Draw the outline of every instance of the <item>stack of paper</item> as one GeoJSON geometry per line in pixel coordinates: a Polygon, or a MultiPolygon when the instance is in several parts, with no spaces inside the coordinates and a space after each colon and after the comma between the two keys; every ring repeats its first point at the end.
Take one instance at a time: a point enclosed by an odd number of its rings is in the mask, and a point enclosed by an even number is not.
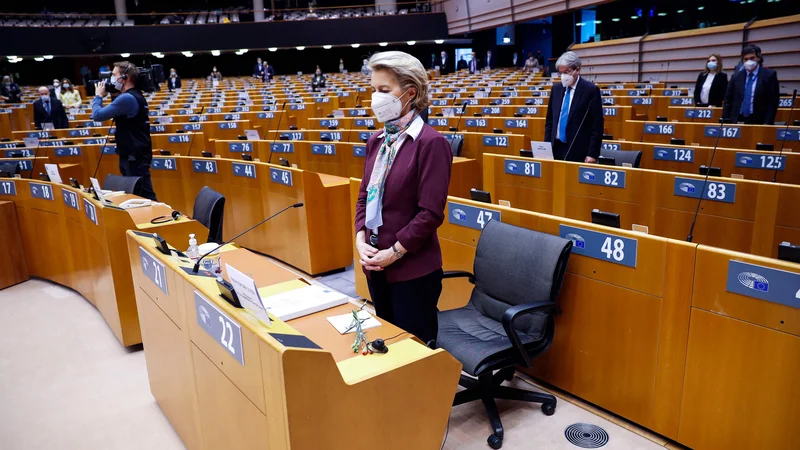
{"type": "MultiPolygon", "coordinates": [[[[354,333],[357,328],[354,323],[354,318],[352,313],[340,315],[326,318],[340,334],[354,333]]],[[[366,310],[359,310],[358,315],[362,330],[368,330],[366,329],[377,327],[382,324],[366,310]]]]}
{"type": "Polygon", "coordinates": [[[262,297],[262,302],[266,310],[274,316],[284,321],[300,317],[347,303],[349,298],[341,293],[327,288],[311,285],[306,287],[292,290],[265,297],[262,297]]]}

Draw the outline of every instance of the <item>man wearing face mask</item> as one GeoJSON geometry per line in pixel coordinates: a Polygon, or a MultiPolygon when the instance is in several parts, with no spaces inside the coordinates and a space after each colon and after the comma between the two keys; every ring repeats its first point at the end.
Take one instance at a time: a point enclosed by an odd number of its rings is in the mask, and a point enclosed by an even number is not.
{"type": "Polygon", "coordinates": [[[741,122],[748,124],[760,124],[773,125],[779,104],[779,84],[776,71],[763,67],[763,59],[760,48],[755,45],[748,45],[742,49],[742,57],[744,69],[733,74],[727,88],[724,101],[722,117],[734,123],[741,122]]]}
{"type": "Polygon", "coordinates": [[[437,65],[439,66],[439,70],[441,75],[446,75],[452,72],[451,65],[452,63],[449,61],[447,53],[443,50],[440,54],[440,57],[437,61],[437,65]]]}
{"type": "Polygon", "coordinates": [[[181,80],[177,73],[175,68],[170,69],[170,76],[168,80],[168,90],[173,91],[177,89],[181,89],[182,87],[181,80]]]}
{"type": "Polygon", "coordinates": [[[258,78],[263,80],[263,79],[265,75],[265,68],[260,57],[259,57],[254,67],[253,77],[258,78]]]}
{"type": "Polygon", "coordinates": [[[152,159],[152,149],[148,105],[141,91],[135,87],[139,72],[137,67],[126,61],[114,63],[110,82],[120,94],[112,103],[105,107],[101,106],[106,92],[106,79],[95,84],[95,96],[92,102],[92,121],[105,121],[113,118],[116,129],[115,136],[116,142],[116,151],[119,155],[119,166],[121,175],[141,177],[141,195],[154,201],[158,200],[153,188],[150,172],[150,167],[152,159]]]}
{"type": "Polygon", "coordinates": [[[452,162],[452,152],[448,140],[425,122],[419,115],[429,106],[427,73],[419,60],[404,52],[390,51],[374,54],[370,59],[372,98],[371,107],[377,120],[384,124],[384,131],[373,134],[367,142],[364,170],[357,200],[355,220],[356,245],[377,315],[412,333],[425,342],[435,339],[438,331],[437,304],[442,287],[442,255],[436,231],[443,222],[452,162]]]}
{"type": "Polygon", "coordinates": [[[580,76],[581,60],[574,52],[565,52],[556,62],[557,69],[561,75],[561,82],[553,85],[549,98],[545,127],[545,141],[551,142],[554,158],[568,161],[594,163],[599,156],[604,126],[600,91],[598,87],[580,76]]]}
{"type": "Polygon", "coordinates": [[[222,81],[223,78],[220,71],[219,73],[217,70],[217,66],[213,67],[212,71],[210,75],[212,81],[222,81]]]}
{"type": "Polygon", "coordinates": [[[35,101],[33,105],[34,115],[34,121],[36,129],[42,129],[42,123],[52,123],[55,129],[69,128],[69,122],[64,108],[60,100],[51,97],[49,90],[46,86],[38,87],[39,99],[35,101]]]}
{"type": "Polygon", "coordinates": [[[54,79],[52,85],[53,83],[53,88],[49,90],[50,92],[50,96],[53,98],[60,100],[61,91],[60,82],[58,79],[54,79]]]}
{"type": "Polygon", "coordinates": [[[326,76],[322,72],[319,66],[317,66],[315,73],[312,78],[312,91],[316,92],[321,88],[326,88],[326,76]]]}

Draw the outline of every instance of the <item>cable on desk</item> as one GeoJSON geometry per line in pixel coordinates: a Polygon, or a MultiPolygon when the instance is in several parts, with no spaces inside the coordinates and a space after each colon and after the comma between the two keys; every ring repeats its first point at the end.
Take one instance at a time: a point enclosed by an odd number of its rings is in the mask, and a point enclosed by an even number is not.
{"type": "Polygon", "coordinates": [[[448,438],[451,415],[448,418],[447,426],[446,429],[446,433],[444,437],[443,441],[441,445],[440,450],[443,450],[444,447],[447,439],[448,438]]]}
{"type": "Polygon", "coordinates": [[[386,338],[382,340],[385,342],[387,342],[408,333],[407,331],[404,331],[396,335],[389,338],[386,338]]]}

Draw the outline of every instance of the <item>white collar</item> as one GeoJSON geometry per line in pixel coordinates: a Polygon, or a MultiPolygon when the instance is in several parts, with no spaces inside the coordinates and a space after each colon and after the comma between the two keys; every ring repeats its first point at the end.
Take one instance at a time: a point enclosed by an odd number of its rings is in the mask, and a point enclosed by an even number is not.
{"type": "MultiPolygon", "coordinates": [[[[417,115],[417,116],[408,127],[405,132],[401,134],[401,136],[406,135],[410,136],[413,140],[417,139],[423,128],[424,122],[421,116],[417,115]]],[[[384,130],[377,138],[382,138],[386,135],[384,130]]]]}

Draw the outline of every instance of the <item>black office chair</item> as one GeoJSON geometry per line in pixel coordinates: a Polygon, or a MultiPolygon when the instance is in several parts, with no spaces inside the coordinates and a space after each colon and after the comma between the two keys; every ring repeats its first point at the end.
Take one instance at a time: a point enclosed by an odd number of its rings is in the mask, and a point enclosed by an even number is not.
{"type": "Polygon", "coordinates": [[[614,158],[617,166],[622,166],[625,162],[636,168],[640,167],[642,151],[634,150],[601,150],[600,157],[614,158]]]}
{"type": "Polygon", "coordinates": [[[490,220],[484,229],[478,242],[474,264],[474,275],[463,271],[445,272],[444,278],[468,277],[474,286],[469,303],[465,307],[438,313],[439,328],[436,345],[446,350],[462,363],[463,371],[471,376],[462,375],[459,384],[466,389],[456,393],[453,406],[481,399],[485,407],[493,430],[487,441],[494,449],[501,448],[504,431],[495,402],[496,398],[540,403],[545,416],[555,414],[556,398],[552,395],[500,386],[503,381],[513,379],[516,364],[531,368],[531,358],[547,350],[552,342],[555,328],[553,316],[561,312],[556,300],[563,280],[572,246],[570,240],[490,220]]]}
{"type": "Polygon", "coordinates": [[[225,197],[219,193],[206,186],[198,193],[194,204],[192,217],[209,229],[209,234],[206,242],[222,243],[225,197]]]}
{"type": "Polygon", "coordinates": [[[457,157],[461,155],[460,154],[463,144],[463,135],[456,135],[448,133],[444,136],[450,143],[451,148],[453,157],[457,157]]]}
{"type": "Polygon", "coordinates": [[[14,162],[0,162],[0,178],[10,178],[15,175],[20,173],[20,167],[18,163],[14,162]]]}
{"type": "Polygon", "coordinates": [[[122,191],[128,194],[132,194],[141,196],[141,177],[135,176],[121,176],[112,174],[108,174],[105,179],[102,186],[103,190],[118,191],[122,191]]]}

